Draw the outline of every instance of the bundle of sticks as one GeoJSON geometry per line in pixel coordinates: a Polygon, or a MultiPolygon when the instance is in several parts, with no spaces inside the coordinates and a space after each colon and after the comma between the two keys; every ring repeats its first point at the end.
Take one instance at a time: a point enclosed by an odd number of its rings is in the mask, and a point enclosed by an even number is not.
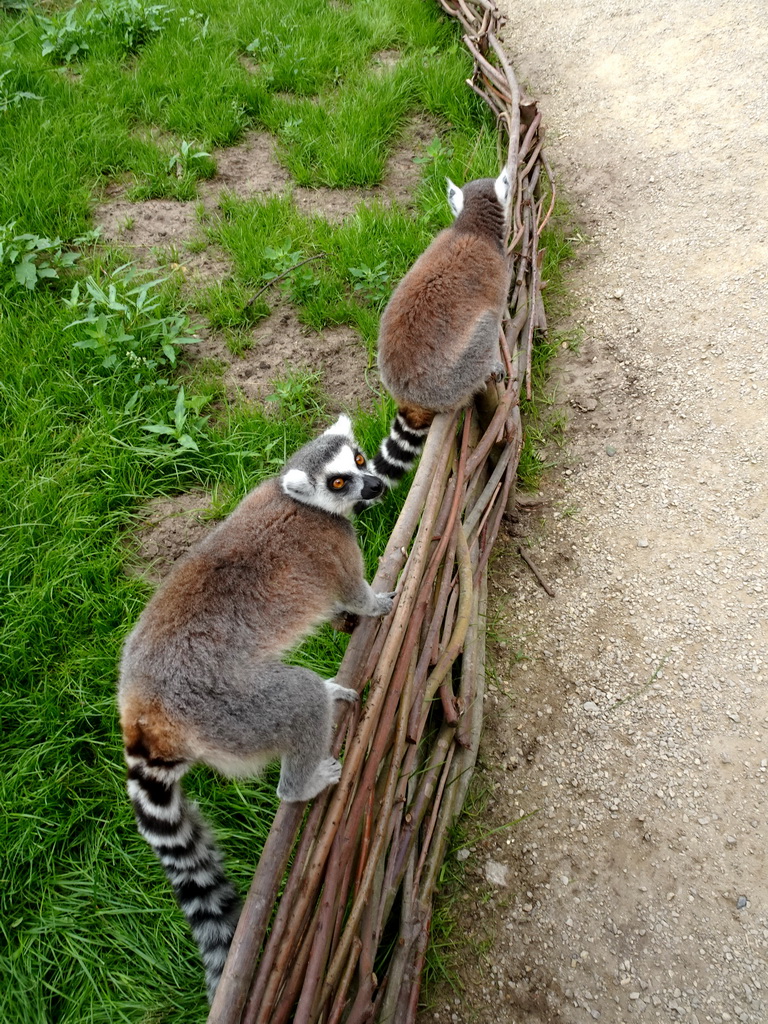
{"type": "Polygon", "coordinates": [[[343,750],[344,769],[339,785],[321,794],[310,806],[281,803],[260,859],[208,1020],[210,1024],[360,1024],[377,1021],[410,1024],[416,1017],[434,895],[451,825],[461,810],[477,755],[483,715],[488,560],[511,500],[522,441],[519,401],[523,381],[530,396],[531,354],[535,329],[546,329],[541,296],[539,236],[554,202],[554,186],[542,148],[541,118],[534,102],[524,100],[497,36],[501,16],[492,0],[438,0],[446,12],[460,22],[476,67],[469,85],[491,106],[516,192],[509,234],[510,302],[500,341],[509,374],[505,384],[491,384],[472,409],[435,418],[410,490],[372,585],[376,591],[398,590],[394,612],[384,620],[366,618],[356,627],[335,680],[364,694],[361,711],[350,713],[337,730],[335,754],[343,750]],[[542,169],[550,181],[546,203],[539,195],[542,169]]]}

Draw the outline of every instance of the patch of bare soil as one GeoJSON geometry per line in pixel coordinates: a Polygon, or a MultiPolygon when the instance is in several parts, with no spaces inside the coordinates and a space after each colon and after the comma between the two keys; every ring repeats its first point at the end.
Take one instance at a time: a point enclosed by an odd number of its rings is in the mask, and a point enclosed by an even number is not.
{"type": "Polygon", "coordinates": [[[108,241],[114,241],[144,252],[156,246],[181,246],[201,235],[194,202],[180,202],[156,199],[138,202],[116,198],[95,206],[94,219],[102,228],[104,238],[108,241]]]}
{"type": "MultiPolygon", "coordinates": [[[[251,132],[240,145],[216,151],[217,175],[199,185],[201,199],[210,208],[214,208],[223,190],[228,190],[243,198],[291,193],[300,212],[322,216],[335,223],[353,215],[357,207],[376,198],[409,206],[419,178],[419,168],[415,160],[435,134],[435,128],[426,118],[411,120],[406,128],[401,143],[389,158],[382,186],[372,189],[293,188],[289,172],[276,158],[274,137],[262,132],[251,132]]],[[[197,203],[156,199],[133,203],[121,197],[122,188],[114,187],[111,196],[94,208],[94,220],[102,229],[103,237],[133,250],[137,262],[152,266],[180,264],[192,284],[221,279],[231,274],[231,264],[217,247],[209,245],[197,252],[188,252],[187,243],[203,243],[205,239],[196,214],[197,203]]]]}
{"type": "Polygon", "coordinates": [[[201,195],[209,199],[218,197],[225,189],[245,198],[291,192],[301,213],[319,215],[336,224],[353,215],[359,205],[377,198],[385,202],[397,202],[406,207],[411,205],[420,174],[415,158],[422,154],[437,132],[435,127],[427,118],[414,118],[407,124],[400,143],[388,159],[382,185],[371,189],[334,189],[325,187],[311,188],[293,186],[289,172],[275,157],[275,140],[268,133],[251,132],[240,145],[214,152],[218,170],[216,177],[200,184],[201,195]]]}
{"type": "Polygon", "coordinates": [[[325,188],[311,189],[294,186],[289,172],[275,157],[275,139],[266,132],[251,132],[240,145],[216,151],[217,173],[214,178],[202,183],[200,187],[201,194],[209,200],[216,199],[225,189],[245,199],[257,196],[284,195],[291,192],[297,206],[302,213],[321,215],[334,222],[339,222],[353,214],[356,208],[369,194],[361,190],[353,189],[340,190],[325,188]]]}
{"type": "Polygon", "coordinates": [[[373,190],[366,190],[353,188],[343,189],[334,189],[322,186],[310,188],[296,186],[293,190],[294,202],[301,213],[323,217],[329,222],[338,224],[353,216],[360,205],[370,201],[374,194],[373,190]]]}
{"type": "Polygon", "coordinates": [[[171,498],[157,498],[148,503],[144,510],[142,525],[130,537],[131,558],[127,567],[129,574],[139,576],[154,584],[161,582],[178,559],[195,543],[201,540],[216,524],[210,520],[210,497],[204,491],[193,491],[171,498]]]}
{"type": "Polygon", "coordinates": [[[243,54],[238,57],[238,60],[241,65],[249,74],[256,75],[260,74],[260,65],[250,57],[243,54]]]}
{"type": "Polygon", "coordinates": [[[394,49],[376,51],[371,58],[371,64],[377,71],[382,72],[388,70],[397,65],[401,57],[401,51],[394,49]]]}
{"type": "Polygon", "coordinates": [[[231,265],[222,252],[216,247],[206,243],[206,248],[198,252],[187,251],[187,243],[205,241],[196,213],[196,203],[156,199],[137,202],[116,198],[94,207],[94,222],[102,228],[102,237],[132,250],[136,262],[151,267],[171,267],[184,273],[190,284],[201,284],[211,280],[219,280],[231,274],[231,265]]]}
{"type": "Polygon", "coordinates": [[[330,328],[318,333],[300,322],[293,309],[285,305],[254,327],[251,333],[251,346],[237,357],[230,352],[223,338],[202,327],[198,332],[202,342],[189,348],[190,357],[196,360],[209,358],[225,363],[224,381],[231,393],[241,395],[251,402],[264,402],[273,390],[273,381],[284,378],[292,370],[305,370],[319,375],[319,386],[329,400],[331,411],[354,410],[357,406],[370,407],[379,387],[378,375],[374,368],[368,369],[368,356],[362,340],[352,328],[345,326],[330,328]]]}
{"type": "Polygon", "coordinates": [[[228,190],[243,198],[250,198],[255,196],[282,195],[288,190],[291,183],[290,173],[277,160],[274,155],[275,139],[265,132],[250,132],[239,145],[217,150],[213,153],[217,166],[217,173],[213,178],[200,183],[200,193],[204,198],[218,197],[223,190],[228,190]]]}
{"type": "Polygon", "coordinates": [[[414,194],[419,182],[421,171],[415,159],[423,156],[429,143],[437,137],[438,133],[436,125],[426,117],[410,119],[398,146],[388,160],[381,191],[388,201],[398,203],[407,208],[413,205],[414,194]]]}

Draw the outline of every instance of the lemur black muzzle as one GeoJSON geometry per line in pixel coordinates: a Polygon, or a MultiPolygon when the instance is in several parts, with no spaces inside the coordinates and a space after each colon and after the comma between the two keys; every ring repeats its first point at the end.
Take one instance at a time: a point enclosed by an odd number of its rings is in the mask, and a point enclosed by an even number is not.
{"type": "Polygon", "coordinates": [[[370,500],[379,497],[384,490],[385,485],[379,477],[367,474],[364,474],[363,479],[364,481],[361,493],[361,498],[365,500],[370,500]]]}

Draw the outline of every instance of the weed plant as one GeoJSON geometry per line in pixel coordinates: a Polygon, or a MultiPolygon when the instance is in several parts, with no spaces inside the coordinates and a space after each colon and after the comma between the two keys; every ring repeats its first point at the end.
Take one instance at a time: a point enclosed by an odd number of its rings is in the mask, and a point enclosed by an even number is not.
{"type": "MultiPolygon", "coordinates": [[[[257,408],[228,400],[216,366],[187,364],[183,354],[194,341],[188,305],[238,342],[278,299],[294,302],[303,321],[318,329],[343,322],[355,326],[373,358],[378,316],[394,284],[448,217],[443,175],[458,181],[496,172],[495,125],[463,81],[470,69],[453,25],[422,0],[364,0],[337,6],[302,0],[286,5],[232,1],[104,0],[40,9],[6,0],[0,6],[0,446],[2,746],[0,843],[4,852],[0,910],[0,1019],[11,1024],[186,1023],[206,1017],[202,969],[162,872],[135,828],[127,799],[114,694],[119,647],[151,592],[146,582],[125,572],[146,501],[200,487],[212,495],[213,514],[222,516],[330,418],[314,373],[275,380],[270,400],[257,408]],[[132,197],[196,198],[198,181],[215,173],[215,147],[235,143],[246,130],[271,130],[296,181],[312,186],[376,185],[408,118],[419,113],[435,121],[435,141],[421,159],[416,214],[373,204],[338,225],[300,216],[289,197],[245,201],[229,195],[203,227],[234,259],[234,277],[184,297],[173,271],[148,276],[92,235],[92,205],[111,181],[123,182],[132,197]],[[387,49],[400,55],[394,68],[376,67],[374,53],[387,49]],[[252,305],[247,299],[271,280],[273,285],[252,305]],[[323,257],[297,269],[299,260],[322,253],[323,257]]],[[[217,828],[234,881],[245,891],[275,810],[275,769],[258,781],[233,782],[198,768],[185,781],[217,828]]],[[[403,498],[403,489],[357,522],[371,577],[403,498]]],[[[296,660],[331,676],[348,640],[325,627],[294,654],[296,660]]],[[[384,399],[372,411],[355,413],[362,445],[372,452],[386,431],[393,407],[384,399]]]]}

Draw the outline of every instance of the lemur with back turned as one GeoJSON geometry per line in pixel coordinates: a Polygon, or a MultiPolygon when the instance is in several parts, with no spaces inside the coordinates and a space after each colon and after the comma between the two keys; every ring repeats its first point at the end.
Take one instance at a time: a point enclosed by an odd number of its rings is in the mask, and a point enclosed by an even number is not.
{"type": "Polygon", "coordinates": [[[410,469],[418,457],[435,413],[464,408],[492,376],[502,380],[505,372],[499,345],[499,330],[509,288],[509,273],[505,250],[506,225],[511,199],[510,178],[505,168],[497,178],[477,179],[460,188],[448,180],[448,200],[455,217],[453,224],[438,235],[401,280],[382,315],[378,344],[378,360],[381,377],[399,409],[374,461],[374,469],[390,487],[396,484],[410,469]]]}
{"type": "Polygon", "coordinates": [[[128,789],[139,831],[159,857],[201,951],[210,1000],[214,995],[239,915],[239,901],[223,870],[221,855],[197,808],[185,797],[179,781],[191,766],[202,761],[228,776],[253,776],[273,757],[282,759],[277,796],[286,801],[307,801],[340,779],[341,765],[330,756],[334,703],[357,701],[357,693],[304,668],[284,664],[280,657],[320,623],[344,612],[381,617],[391,611],[393,594],[375,593],[365,579],[362,555],[349,517],[356,504],[370,502],[384,491],[384,483],[371,471],[353,436],[349,419],[345,416],[294,455],[279,475],[252,490],[224,522],[178,562],[150,601],[125,643],[120,668],[119,703],[128,772],[128,789]]]}

